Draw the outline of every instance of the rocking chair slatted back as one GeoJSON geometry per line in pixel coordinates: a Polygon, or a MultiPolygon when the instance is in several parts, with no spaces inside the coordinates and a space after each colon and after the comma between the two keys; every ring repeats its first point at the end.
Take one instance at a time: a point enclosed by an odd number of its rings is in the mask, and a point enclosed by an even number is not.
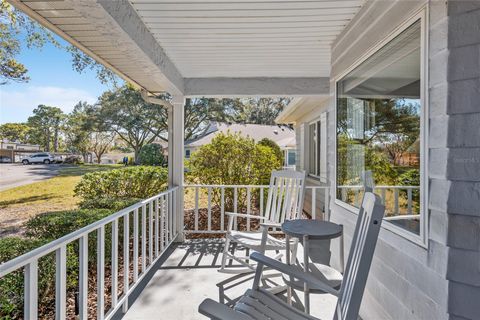
{"type": "Polygon", "coordinates": [[[272,172],[266,206],[264,216],[270,221],[280,223],[284,222],[286,220],[300,218],[303,210],[305,182],[305,171],[300,172],[289,170],[281,170],[272,172]]]}
{"type": "Polygon", "coordinates": [[[354,232],[344,276],[336,309],[335,320],[357,320],[359,310],[375,248],[379,232],[385,209],[381,202],[380,197],[368,191],[364,196],[362,204],[359,210],[358,219],[354,232]]]}

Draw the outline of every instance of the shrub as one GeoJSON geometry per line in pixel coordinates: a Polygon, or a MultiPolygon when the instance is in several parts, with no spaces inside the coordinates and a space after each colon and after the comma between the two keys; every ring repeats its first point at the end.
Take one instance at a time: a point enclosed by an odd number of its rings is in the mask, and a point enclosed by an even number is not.
{"type": "Polygon", "coordinates": [[[115,198],[119,199],[140,198],[144,199],[154,195],[164,190],[167,186],[168,172],[166,168],[158,167],[139,166],[107,171],[88,173],[83,176],[81,180],[76,186],[74,191],[76,196],[82,197],[84,201],[99,199],[107,199],[115,198]]]}
{"type": "Polygon", "coordinates": [[[81,156],[75,155],[70,155],[66,157],[63,162],[67,164],[83,164],[84,162],[83,158],[81,156]]]}
{"type": "Polygon", "coordinates": [[[162,146],[160,144],[152,143],[153,144],[148,144],[142,147],[139,153],[139,160],[141,165],[152,165],[159,166],[163,165],[164,161],[163,150],[162,146]]]}
{"type": "Polygon", "coordinates": [[[103,209],[82,209],[78,210],[50,212],[42,214],[36,216],[27,221],[25,225],[26,229],[26,235],[33,238],[54,240],[66,235],[90,224],[104,218],[113,213],[113,210],[103,209]]]}
{"type": "MultiPolygon", "coordinates": [[[[227,185],[244,184],[260,185],[269,183],[270,176],[272,171],[281,167],[281,162],[275,155],[271,148],[255,143],[253,139],[243,137],[238,134],[225,133],[221,133],[214,137],[211,143],[200,147],[192,156],[190,160],[191,174],[192,178],[205,184],[223,184],[227,185]]],[[[226,210],[232,210],[233,206],[233,191],[229,188],[225,190],[225,206],[226,210]]],[[[215,190],[213,196],[213,201],[219,205],[219,191],[215,190]]],[[[245,194],[239,194],[238,202],[242,205],[245,203],[245,194]]]]}
{"type": "Polygon", "coordinates": [[[275,155],[276,155],[277,159],[279,159],[282,164],[284,160],[284,156],[282,151],[280,147],[276,142],[272,140],[267,138],[264,138],[259,141],[258,142],[259,145],[265,146],[271,148],[275,155]]]}
{"type": "Polygon", "coordinates": [[[82,201],[79,205],[81,209],[109,209],[113,211],[118,211],[128,207],[136,203],[141,201],[143,199],[137,198],[120,199],[116,198],[96,198],[82,201]]]}

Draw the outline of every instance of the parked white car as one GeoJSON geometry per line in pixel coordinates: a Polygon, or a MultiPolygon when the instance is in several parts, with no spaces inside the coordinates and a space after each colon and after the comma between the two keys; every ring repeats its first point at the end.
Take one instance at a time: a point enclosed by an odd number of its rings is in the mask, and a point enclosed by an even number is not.
{"type": "Polygon", "coordinates": [[[48,153],[35,153],[37,154],[33,154],[27,157],[22,159],[22,163],[25,165],[33,163],[40,163],[49,164],[54,162],[55,160],[54,156],[48,153]]]}

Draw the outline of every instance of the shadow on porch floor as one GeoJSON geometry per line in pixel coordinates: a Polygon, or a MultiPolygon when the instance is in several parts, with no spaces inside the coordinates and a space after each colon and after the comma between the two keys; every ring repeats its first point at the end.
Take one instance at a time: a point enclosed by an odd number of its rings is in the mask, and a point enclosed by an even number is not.
{"type": "MultiPolygon", "coordinates": [[[[199,304],[206,298],[211,298],[226,303],[239,297],[246,289],[251,287],[253,279],[253,274],[235,275],[220,273],[216,270],[220,267],[223,245],[223,240],[211,239],[205,240],[188,240],[183,243],[177,243],[167,252],[165,257],[154,267],[142,286],[138,287],[138,296],[131,297],[131,307],[123,317],[119,314],[115,319],[183,319],[206,319],[196,311],[199,304]]],[[[333,314],[336,300],[332,295],[311,295],[311,315],[325,319],[331,319],[333,314]]],[[[280,277],[264,280],[265,286],[283,283],[280,277]]],[[[295,300],[302,301],[303,292],[298,292],[294,296],[295,300]]],[[[301,303],[297,307],[302,308],[301,303]]]]}

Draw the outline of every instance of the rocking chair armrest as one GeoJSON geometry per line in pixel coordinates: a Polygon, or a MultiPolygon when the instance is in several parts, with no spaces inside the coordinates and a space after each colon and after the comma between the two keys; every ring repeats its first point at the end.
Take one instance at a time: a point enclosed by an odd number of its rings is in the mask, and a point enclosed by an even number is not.
{"type": "Polygon", "coordinates": [[[262,220],[267,220],[267,218],[262,216],[247,214],[239,213],[229,212],[225,212],[225,214],[231,217],[248,218],[250,218],[262,220]]]}
{"type": "Polygon", "coordinates": [[[310,274],[305,272],[302,268],[294,265],[288,265],[283,263],[279,261],[266,256],[258,252],[255,252],[250,255],[250,258],[260,264],[264,265],[281,272],[292,277],[299,279],[305,282],[310,285],[321,288],[324,291],[338,297],[340,292],[310,274]]]}
{"type": "Polygon", "coordinates": [[[270,222],[263,222],[259,224],[261,225],[260,226],[268,229],[269,228],[281,228],[281,224],[280,223],[270,222]]]}
{"type": "Polygon", "coordinates": [[[252,318],[244,314],[237,312],[229,307],[223,304],[217,302],[211,299],[206,299],[199,305],[198,311],[202,314],[212,319],[216,319],[247,320],[252,320],[252,318]]]}

